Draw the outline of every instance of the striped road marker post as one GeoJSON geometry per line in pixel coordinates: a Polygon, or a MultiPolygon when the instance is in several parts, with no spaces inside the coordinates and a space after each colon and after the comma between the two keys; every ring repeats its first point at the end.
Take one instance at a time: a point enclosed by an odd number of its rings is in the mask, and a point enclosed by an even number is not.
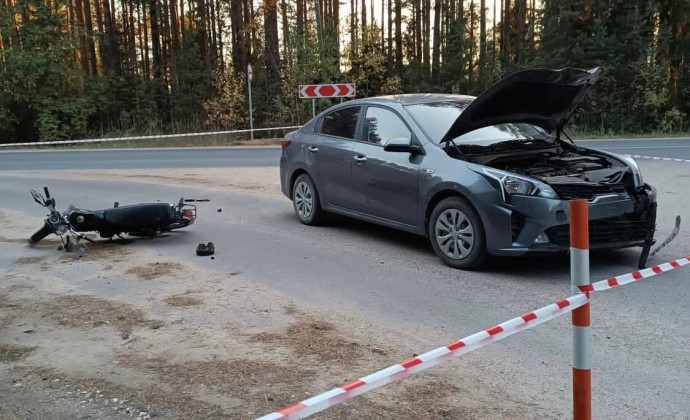
{"type": "MultiPolygon", "coordinates": [[[[572,311],[573,339],[573,420],[591,420],[591,340],[590,317],[590,302],[572,311]]],[[[588,222],[588,200],[573,200],[569,202],[570,224],[570,254],[571,276],[571,289],[573,293],[579,292],[581,286],[590,285],[589,243],[588,222]]],[[[586,292],[588,298],[590,293],[586,292]]]]}

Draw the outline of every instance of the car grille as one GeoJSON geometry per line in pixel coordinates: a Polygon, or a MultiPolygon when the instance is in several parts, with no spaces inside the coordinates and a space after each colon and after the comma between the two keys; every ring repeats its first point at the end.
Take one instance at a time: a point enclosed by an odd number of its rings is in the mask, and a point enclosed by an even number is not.
{"type": "MultiPolygon", "coordinates": [[[[646,239],[646,235],[649,228],[649,222],[643,221],[598,220],[589,222],[589,240],[591,245],[601,245],[619,243],[642,242],[646,239]]],[[[545,231],[551,242],[557,245],[561,245],[566,246],[570,244],[570,237],[569,224],[549,228],[545,231]]]]}
{"type": "Polygon", "coordinates": [[[571,184],[549,184],[556,192],[561,199],[585,199],[589,200],[598,195],[609,193],[625,192],[625,188],[624,184],[599,184],[577,183],[571,184]]]}

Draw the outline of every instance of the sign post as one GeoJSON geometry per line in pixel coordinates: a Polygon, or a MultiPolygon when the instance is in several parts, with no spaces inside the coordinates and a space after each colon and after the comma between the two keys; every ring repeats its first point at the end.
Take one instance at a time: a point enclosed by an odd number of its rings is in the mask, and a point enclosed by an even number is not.
{"type": "Polygon", "coordinates": [[[356,88],[354,83],[340,83],[338,84],[327,84],[305,85],[299,85],[299,98],[306,99],[312,99],[312,116],[315,117],[315,99],[320,98],[331,98],[336,97],[341,98],[349,97],[351,98],[356,96],[356,88]]]}
{"type": "Polygon", "coordinates": [[[253,120],[252,97],[252,92],[251,87],[253,76],[253,69],[250,63],[247,66],[248,89],[249,116],[250,120],[250,137],[252,141],[254,139],[253,134],[253,120]]]}

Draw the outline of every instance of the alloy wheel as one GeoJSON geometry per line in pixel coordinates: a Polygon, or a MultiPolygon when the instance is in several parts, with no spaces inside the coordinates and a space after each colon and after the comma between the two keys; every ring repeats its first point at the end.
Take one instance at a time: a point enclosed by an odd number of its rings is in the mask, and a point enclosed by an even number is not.
{"type": "Polygon", "coordinates": [[[306,220],[312,215],[314,201],[312,192],[310,187],[304,182],[299,182],[295,187],[294,200],[295,206],[299,215],[301,219],[306,220]]]}
{"type": "Polygon", "coordinates": [[[473,249],[475,238],[474,229],[467,216],[461,211],[457,209],[445,209],[439,216],[435,225],[435,241],[444,254],[451,258],[459,260],[466,258],[473,249]]]}

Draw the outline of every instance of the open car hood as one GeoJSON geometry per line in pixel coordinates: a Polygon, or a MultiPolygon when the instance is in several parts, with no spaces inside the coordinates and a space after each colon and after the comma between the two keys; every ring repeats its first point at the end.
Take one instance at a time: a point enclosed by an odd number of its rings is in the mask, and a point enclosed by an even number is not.
{"type": "Polygon", "coordinates": [[[468,105],[455,121],[441,141],[446,142],[464,134],[480,128],[505,123],[528,123],[542,128],[550,132],[560,132],[572,115],[575,109],[593,85],[601,77],[601,68],[595,68],[588,71],[571,68],[561,70],[533,69],[513,73],[490,87],[468,105]]]}

